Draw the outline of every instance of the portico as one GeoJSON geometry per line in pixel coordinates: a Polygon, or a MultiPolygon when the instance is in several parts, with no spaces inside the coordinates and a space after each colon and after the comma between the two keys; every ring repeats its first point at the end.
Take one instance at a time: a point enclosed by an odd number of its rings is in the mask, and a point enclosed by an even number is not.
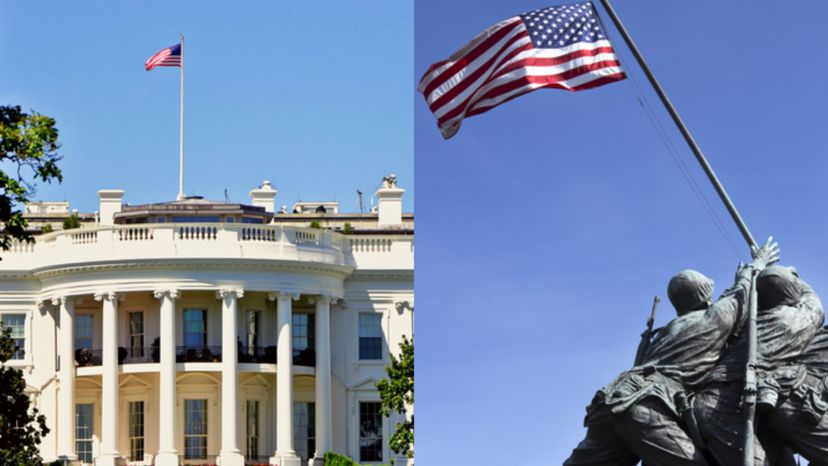
{"type": "Polygon", "coordinates": [[[212,292],[213,306],[208,303],[210,291],[166,288],[163,282],[141,290],[122,291],[111,289],[88,294],[58,296],[47,300],[59,308],[60,409],[59,414],[58,457],[87,462],[92,451],[95,465],[114,465],[125,459],[141,464],[174,465],[216,457],[222,465],[244,465],[251,440],[262,443],[251,450],[264,453],[267,445],[272,445],[271,464],[300,465],[294,434],[294,376],[313,377],[315,413],[316,451],[308,451],[309,456],[321,458],[330,447],[331,415],[330,312],[337,299],[329,293],[305,294],[295,291],[248,292],[237,286],[219,287],[212,292]],[[76,384],[80,378],[101,383],[93,412],[91,431],[100,429],[93,448],[78,455],[76,384]],[[296,357],[292,330],[294,303],[300,303],[302,315],[313,315],[315,324],[313,367],[296,357]],[[135,421],[135,403],[122,400],[128,376],[152,380],[157,377],[157,415],[149,416],[155,396],[140,405],[141,423],[135,421]],[[76,303],[79,315],[92,317],[93,322],[100,323],[100,336],[93,335],[92,342],[101,341],[101,349],[93,348],[91,354],[101,354],[100,360],[78,358],[90,349],[76,347],[75,332],[76,303]],[[275,399],[274,403],[248,404],[241,391],[239,374],[260,374],[265,392],[264,401],[275,399]],[[130,332],[141,331],[152,337],[154,327],[158,330],[157,345],[149,347],[146,362],[131,363],[124,355],[144,351],[144,345],[130,332]],[[242,346],[251,334],[264,343],[275,343],[275,359],[269,359],[258,347],[242,346]],[[143,312],[150,318],[157,317],[157,327],[141,318],[144,328],[129,328],[129,320],[138,321],[135,312],[143,312]],[[212,393],[203,378],[181,377],[187,374],[202,374],[215,382],[218,393],[212,393]],[[260,316],[258,328],[238,325],[252,314],[260,316]],[[240,364],[240,354],[247,360],[250,353],[263,356],[256,362],[240,364]],[[203,314],[204,320],[190,320],[188,313],[203,314]],[[209,351],[214,340],[220,340],[220,351],[209,351]],[[207,421],[191,413],[203,408],[207,421]],[[151,417],[158,420],[154,427],[143,421],[151,417]],[[271,428],[265,420],[270,417],[277,421],[271,428]],[[203,404],[187,401],[191,399],[211,401],[203,404]],[[213,357],[208,360],[200,357],[208,351],[213,357]],[[255,425],[256,435],[252,435],[250,422],[255,425]],[[247,413],[255,405],[260,412],[247,413]],[[150,439],[154,430],[158,432],[157,439],[150,439]],[[217,414],[217,423],[208,421],[217,414]],[[140,448],[131,442],[140,439],[140,448]],[[208,432],[193,432],[204,427],[208,432]],[[191,359],[194,349],[198,357],[191,359]]]}

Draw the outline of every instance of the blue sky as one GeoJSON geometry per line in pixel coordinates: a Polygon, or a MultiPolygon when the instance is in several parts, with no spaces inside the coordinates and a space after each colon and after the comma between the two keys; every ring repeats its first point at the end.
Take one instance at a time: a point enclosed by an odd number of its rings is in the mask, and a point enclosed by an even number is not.
{"type": "Polygon", "coordinates": [[[315,2],[144,2],[129,5],[106,2],[3,2],[0,6],[0,104],[16,104],[56,118],[63,143],[64,184],[39,188],[38,200],[66,200],[82,211],[97,211],[97,188],[124,188],[126,203],[172,201],[178,192],[179,76],[177,68],[159,68],[146,73],[142,65],[153,53],[177,42],[181,31],[186,34],[185,133],[185,192],[222,200],[226,188],[232,201],[249,202],[248,192],[268,178],[278,191],[277,206],[300,200],[340,200],[342,210],[356,211],[356,189],[372,194],[385,174],[395,172],[406,191],[404,210],[414,210],[413,149],[411,79],[413,71],[413,6],[408,2],[363,1],[348,4],[331,0],[315,2]]]}
{"type": "MultiPolygon", "coordinates": [[[[421,96],[415,100],[416,169],[418,186],[417,315],[417,460],[426,465],[560,464],[583,436],[583,412],[596,390],[630,366],[655,293],[662,297],[656,324],[666,323],[675,313],[666,298],[666,283],[677,270],[694,267],[715,279],[717,295],[731,284],[739,259],[748,260],[747,247],[615,30],[609,34],[627,69],[637,81],[668,138],[714,208],[735,248],[726,240],[695,195],[641,105],[631,80],[580,93],[543,89],[466,120],[456,137],[444,142],[421,96]]],[[[798,2],[795,8],[764,2],[675,2],[618,0],[612,3],[686,122],[758,240],[773,235],[779,240],[784,263],[795,265],[818,292],[828,291],[826,216],[828,156],[825,76],[828,63],[817,54],[828,6],[820,2],[798,2]]],[[[523,12],[552,5],[545,1],[418,0],[415,13],[415,81],[431,63],[444,59],[489,25],[523,12]]]]}

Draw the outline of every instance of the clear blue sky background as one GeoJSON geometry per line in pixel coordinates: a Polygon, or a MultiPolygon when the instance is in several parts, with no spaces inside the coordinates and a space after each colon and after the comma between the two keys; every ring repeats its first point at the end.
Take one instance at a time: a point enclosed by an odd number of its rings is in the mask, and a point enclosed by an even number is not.
{"type": "MultiPolygon", "coordinates": [[[[417,461],[425,465],[560,464],[584,435],[583,412],[596,390],[630,365],[655,293],[665,298],[657,314],[657,325],[675,316],[666,296],[667,280],[682,268],[697,268],[716,280],[718,294],[731,284],[740,256],[729,246],[689,187],[639,103],[630,80],[583,92],[540,90],[466,121],[453,140],[443,141],[420,95],[415,103],[416,167],[418,185],[417,316],[417,461]]],[[[797,2],[794,9],[770,2],[617,0],[613,4],[710,160],[758,240],[773,234],[780,242],[784,263],[795,265],[818,292],[828,293],[827,241],[828,161],[826,63],[819,53],[828,6],[822,2],[797,2]]],[[[431,63],[445,58],[491,24],[523,12],[550,5],[548,1],[424,0],[415,5],[415,73],[417,80],[431,63]]],[[[610,38],[674,143],[745,260],[748,249],[616,32],[610,38]]]]}
{"type": "Polygon", "coordinates": [[[181,31],[186,34],[185,133],[185,193],[223,200],[225,187],[232,201],[249,202],[248,192],[268,178],[279,191],[276,206],[302,200],[340,200],[342,210],[356,211],[357,188],[366,193],[365,205],[386,172],[395,172],[406,191],[404,210],[413,211],[413,151],[411,79],[413,67],[413,6],[410,2],[366,1],[344,3],[332,0],[315,2],[144,2],[127,4],[107,2],[3,2],[0,7],[0,105],[15,104],[55,117],[62,136],[64,184],[40,187],[38,200],[69,200],[72,207],[89,212],[97,210],[96,189],[122,188],[129,203],[172,201],[178,192],[179,74],[177,68],[142,69],[145,60],[160,49],[177,43],[181,31]]]}

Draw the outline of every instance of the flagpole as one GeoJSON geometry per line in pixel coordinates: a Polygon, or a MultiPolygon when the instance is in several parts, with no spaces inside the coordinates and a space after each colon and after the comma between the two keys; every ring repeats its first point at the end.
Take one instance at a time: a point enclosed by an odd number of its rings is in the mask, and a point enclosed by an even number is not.
{"type": "Polygon", "coordinates": [[[687,128],[666,94],[646,63],[631,37],[626,30],[608,0],[601,0],[602,5],[607,12],[651,84],[701,166],[739,229],[743,237],[751,248],[757,247],[756,241],[719,180],[693,137],[687,128]]]}
{"type": "Polygon", "coordinates": [[[181,40],[180,44],[181,48],[180,86],[180,168],[178,200],[182,200],[185,198],[184,191],[184,55],[184,34],[181,32],[181,40]]]}

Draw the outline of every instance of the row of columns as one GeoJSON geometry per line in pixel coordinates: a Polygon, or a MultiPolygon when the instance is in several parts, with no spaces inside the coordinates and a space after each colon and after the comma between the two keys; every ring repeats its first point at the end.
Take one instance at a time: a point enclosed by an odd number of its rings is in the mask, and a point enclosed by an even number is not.
{"type": "MultiPolygon", "coordinates": [[[[237,344],[238,301],[245,293],[240,289],[222,289],[215,294],[222,302],[222,416],[220,462],[223,466],[244,466],[244,458],[238,446],[238,367],[237,344]]],[[[299,466],[301,460],[296,454],[293,443],[292,302],[299,299],[299,293],[269,293],[269,300],[277,302],[277,448],[269,463],[284,466],[299,466]]],[[[156,290],[153,295],[160,300],[160,353],[159,450],[154,462],[158,466],[177,466],[179,454],[175,447],[176,421],[176,403],[175,302],[179,295],[178,290],[156,290]]],[[[101,451],[95,465],[116,466],[122,456],[117,447],[118,433],[118,398],[119,388],[117,328],[119,294],[115,292],[95,293],[95,299],[102,302],[103,311],[102,402],[102,432],[101,451]]],[[[59,333],[60,380],[58,446],[60,459],[77,460],[75,448],[74,343],[74,301],[70,296],[52,299],[52,304],[59,307],[60,322],[59,333]]],[[[325,452],[331,449],[330,307],[336,298],[321,296],[314,298],[316,313],[316,401],[315,408],[316,430],[316,447],[312,465],[322,465],[325,452]]]]}

